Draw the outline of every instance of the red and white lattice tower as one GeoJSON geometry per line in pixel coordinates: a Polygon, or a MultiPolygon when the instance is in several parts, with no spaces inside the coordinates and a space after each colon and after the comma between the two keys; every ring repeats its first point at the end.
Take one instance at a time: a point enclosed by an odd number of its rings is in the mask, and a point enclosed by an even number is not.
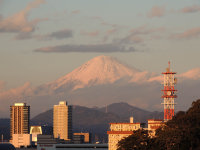
{"type": "Polygon", "coordinates": [[[164,121],[166,121],[171,120],[174,115],[174,108],[175,102],[175,98],[177,98],[176,91],[174,87],[177,82],[177,79],[173,76],[175,76],[176,72],[172,72],[170,69],[170,62],[168,62],[169,66],[166,70],[167,71],[162,73],[164,76],[164,90],[162,90],[163,92],[162,98],[164,98],[164,103],[162,103],[164,106],[164,121]]]}

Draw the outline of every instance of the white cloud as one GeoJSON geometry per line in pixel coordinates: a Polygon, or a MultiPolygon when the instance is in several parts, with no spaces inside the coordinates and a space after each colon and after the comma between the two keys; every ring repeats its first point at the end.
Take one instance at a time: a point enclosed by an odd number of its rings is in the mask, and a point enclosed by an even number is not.
{"type": "Polygon", "coordinates": [[[29,3],[24,9],[11,16],[7,18],[4,18],[0,20],[0,32],[31,32],[35,30],[35,26],[40,22],[47,19],[34,19],[29,21],[28,18],[28,16],[30,12],[32,9],[37,7],[45,2],[44,0],[34,0],[34,1],[29,3]]]}
{"type": "Polygon", "coordinates": [[[165,14],[165,7],[163,6],[156,6],[152,7],[152,8],[147,14],[147,16],[151,18],[156,17],[163,17],[165,14]]]}

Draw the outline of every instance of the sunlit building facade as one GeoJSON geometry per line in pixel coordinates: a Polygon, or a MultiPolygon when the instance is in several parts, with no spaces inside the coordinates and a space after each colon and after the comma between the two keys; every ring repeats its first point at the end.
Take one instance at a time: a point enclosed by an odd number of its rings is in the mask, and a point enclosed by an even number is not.
{"type": "Polygon", "coordinates": [[[30,129],[30,133],[32,136],[32,142],[36,143],[34,144],[37,145],[37,136],[41,134],[42,134],[42,127],[40,126],[31,126],[30,129]]]}
{"type": "Polygon", "coordinates": [[[67,105],[67,102],[65,101],[61,101],[60,100],[59,105],[54,105],[53,114],[53,130],[54,138],[58,138],[66,140],[71,140],[72,138],[72,106],[67,105]]]}
{"type": "Polygon", "coordinates": [[[29,134],[29,130],[30,116],[30,106],[27,106],[26,103],[16,103],[12,106],[10,106],[10,133],[11,139],[12,141],[13,134],[29,134]]]}
{"type": "Polygon", "coordinates": [[[156,129],[160,128],[163,124],[164,126],[163,120],[159,119],[149,119],[148,122],[148,134],[150,137],[154,137],[156,133],[156,129]]]}
{"type": "Polygon", "coordinates": [[[120,140],[133,134],[133,131],[140,129],[141,125],[140,123],[133,123],[133,119],[131,116],[130,121],[130,123],[110,123],[110,131],[107,131],[108,137],[108,146],[109,150],[115,150],[117,149],[117,145],[120,140]]]}

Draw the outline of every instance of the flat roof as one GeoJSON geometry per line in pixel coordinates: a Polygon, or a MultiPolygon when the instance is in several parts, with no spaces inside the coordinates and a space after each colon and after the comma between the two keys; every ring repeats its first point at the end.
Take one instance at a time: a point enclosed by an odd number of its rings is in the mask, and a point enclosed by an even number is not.
{"type": "Polygon", "coordinates": [[[14,106],[26,106],[26,103],[14,103],[14,106]]]}
{"type": "Polygon", "coordinates": [[[142,124],[140,123],[108,123],[111,124],[142,124]]]}
{"type": "Polygon", "coordinates": [[[107,134],[133,134],[133,131],[107,131],[107,134]]]}

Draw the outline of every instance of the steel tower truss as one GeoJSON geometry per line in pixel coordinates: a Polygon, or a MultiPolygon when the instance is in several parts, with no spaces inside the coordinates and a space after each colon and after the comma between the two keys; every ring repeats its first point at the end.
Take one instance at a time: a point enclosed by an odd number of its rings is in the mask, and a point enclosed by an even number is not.
{"type": "Polygon", "coordinates": [[[171,120],[174,115],[174,108],[175,102],[175,98],[177,98],[176,91],[177,91],[174,87],[177,82],[177,79],[173,76],[175,76],[176,72],[172,72],[170,69],[170,62],[168,62],[169,66],[166,70],[167,71],[162,73],[164,76],[164,89],[162,90],[163,92],[162,98],[164,98],[164,103],[162,103],[164,106],[164,121],[166,121],[171,120]]]}

